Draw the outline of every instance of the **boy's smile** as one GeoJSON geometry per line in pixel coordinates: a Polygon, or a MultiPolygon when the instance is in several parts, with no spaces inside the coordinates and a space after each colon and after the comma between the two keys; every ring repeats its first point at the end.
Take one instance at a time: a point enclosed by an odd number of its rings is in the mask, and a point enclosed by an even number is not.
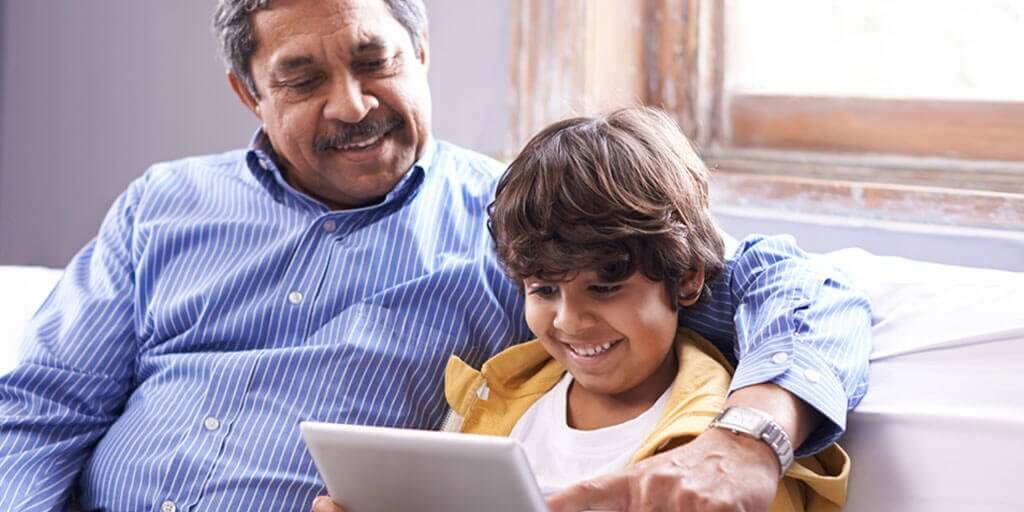
{"type": "Polygon", "coordinates": [[[606,362],[614,359],[613,351],[619,347],[624,338],[619,338],[614,340],[602,343],[566,341],[561,339],[556,340],[564,345],[567,357],[572,360],[574,365],[582,370],[590,372],[594,372],[602,370],[601,366],[606,362]]]}
{"type": "Polygon", "coordinates": [[[526,295],[525,310],[527,323],[549,353],[567,368],[579,385],[574,385],[571,394],[585,394],[592,398],[609,399],[637,405],[654,402],[674,379],[676,367],[673,348],[677,325],[677,313],[670,303],[663,283],[652,281],[638,272],[622,281],[612,283],[601,281],[596,272],[583,272],[558,283],[529,278],[524,281],[526,295]]]}

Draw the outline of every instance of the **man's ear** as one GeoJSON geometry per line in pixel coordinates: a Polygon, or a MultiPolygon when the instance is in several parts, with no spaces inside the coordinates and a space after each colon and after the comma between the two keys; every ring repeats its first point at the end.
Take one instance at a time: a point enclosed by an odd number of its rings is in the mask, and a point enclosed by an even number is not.
{"type": "Polygon", "coordinates": [[[228,82],[231,88],[243,104],[259,118],[262,120],[259,103],[242,79],[236,75],[232,70],[227,73],[228,82]]]}
{"type": "Polygon", "coordinates": [[[420,38],[421,42],[420,47],[418,58],[424,67],[429,70],[429,34],[425,31],[420,34],[420,38]]]}
{"type": "Polygon", "coordinates": [[[692,306],[697,303],[700,298],[704,283],[704,263],[698,262],[695,269],[685,272],[680,284],[678,302],[679,306],[684,307],[692,306]]]}

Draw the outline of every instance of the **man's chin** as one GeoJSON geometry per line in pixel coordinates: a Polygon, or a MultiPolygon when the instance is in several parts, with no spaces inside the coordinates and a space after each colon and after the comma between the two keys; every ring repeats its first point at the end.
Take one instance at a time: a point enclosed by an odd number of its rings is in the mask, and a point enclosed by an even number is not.
{"type": "Polygon", "coordinates": [[[364,172],[354,171],[350,167],[343,170],[329,171],[328,185],[333,192],[329,198],[321,195],[320,200],[333,210],[361,208],[379,203],[391,192],[404,175],[404,173],[399,173],[364,172]]]}

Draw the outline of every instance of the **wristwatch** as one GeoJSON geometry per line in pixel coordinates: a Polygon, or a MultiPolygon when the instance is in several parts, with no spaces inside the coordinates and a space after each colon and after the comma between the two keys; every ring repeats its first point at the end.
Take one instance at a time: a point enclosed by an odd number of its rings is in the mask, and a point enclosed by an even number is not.
{"type": "Polygon", "coordinates": [[[723,428],[737,434],[743,434],[765,442],[774,451],[778,458],[780,469],[780,478],[794,461],[794,453],[788,436],[782,428],[767,414],[753,408],[730,406],[720,413],[710,424],[707,428],[723,428]]]}

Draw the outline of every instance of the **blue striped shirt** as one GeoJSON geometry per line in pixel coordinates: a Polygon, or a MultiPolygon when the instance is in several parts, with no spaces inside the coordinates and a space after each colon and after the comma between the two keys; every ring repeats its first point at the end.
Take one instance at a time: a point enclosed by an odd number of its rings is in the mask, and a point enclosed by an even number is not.
{"type": "MultiPolygon", "coordinates": [[[[116,200],[97,235],[70,262],[61,281],[28,326],[22,362],[0,380],[0,510],[59,510],[69,501],[89,510],[305,510],[323,487],[298,435],[298,422],[310,420],[422,428],[438,428],[446,410],[442,391],[443,367],[450,353],[478,365],[511,343],[528,338],[518,288],[503,277],[485,230],[486,209],[503,166],[489,158],[440,142],[431,142],[423,156],[381,203],[355,210],[333,211],[289,186],[258,143],[252,149],[159,164],[151,168],[116,200]]],[[[846,411],[865,393],[870,319],[866,299],[848,289],[833,270],[817,268],[787,238],[753,238],[743,241],[713,289],[713,301],[684,312],[683,322],[711,338],[725,353],[741,357],[735,386],[773,380],[799,395],[831,419],[806,448],[819,449],[842,432],[846,411]]]]}

